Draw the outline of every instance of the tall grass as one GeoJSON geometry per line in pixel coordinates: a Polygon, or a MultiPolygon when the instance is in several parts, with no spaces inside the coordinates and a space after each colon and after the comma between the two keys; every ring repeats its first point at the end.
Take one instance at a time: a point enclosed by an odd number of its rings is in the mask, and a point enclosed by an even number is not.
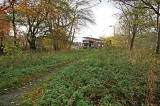
{"type": "Polygon", "coordinates": [[[0,59],[0,94],[3,93],[5,93],[5,90],[8,90],[14,88],[20,87],[29,82],[43,75],[44,74],[51,72],[49,71],[53,71],[53,69],[57,67],[62,66],[88,53],[87,51],[74,51],[62,50],[64,51],[56,52],[57,53],[51,52],[30,52],[28,51],[18,55],[11,55],[1,56],[0,59]]]}
{"type": "Polygon", "coordinates": [[[40,105],[67,105],[72,106],[70,105],[85,106],[105,106],[112,105],[114,106],[143,105],[145,100],[145,92],[147,91],[147,87],[145,82],[146,70],[148,69],[141,68],[142,64],[141,65],[133,64],[129,64],[130,60],[130,51],[124,51],[118,48],[108,48],[105,50],[98,50],[97,52],[93,52],[86,57],[87,58],[82,59],[76,63],[64,69],[57,73],[41,84],[31,92],[25,94],[23,99],[22,104],[40,105]],[[41,92],[37,92],[39,89],[41,92]]]}
{"type": "Polygon", "coordinates": [[[147,70],[146,71],[145,75],[146,73],[145,83],[147,84],[147,88],[148,88],[146,92],[145,105],[148,106],[158,105],[160,102],[158,102],[160,98],[158,96],[160,92],[158,90],[157,82],[159,83],[158,79],[160,75],[159,73],[159,69],[160,69],[158,61],[160,61],[159,56],[159,54],[155,54],[154,52],[154,48],[156,43],[155,36],[145,35],[147,36],[141,36],[137,38],[136,39],[134,49],[132,51],[128,51],[130,52],[130,60],[131,64],[136,64],[140,66],[143,70],[147,70]]]}

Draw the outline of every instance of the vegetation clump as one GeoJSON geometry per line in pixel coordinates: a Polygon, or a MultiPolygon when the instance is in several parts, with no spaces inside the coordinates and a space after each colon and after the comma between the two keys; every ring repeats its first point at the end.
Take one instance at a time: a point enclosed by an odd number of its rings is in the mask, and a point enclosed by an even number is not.
{"type": "Polygon", "coordinates": [[[47,56],[46,57],[46,52],[42,53],[26,53],[21,55],[15,56],[4,56],[0,57],[0,94],[6,93],[8,91],[14,88],[18,88],[23,86],[28,83],[31,82],[36,79],[45,74],[49,73],[55,69],[55,68],[60,67],[77,59],[84,55],[85,55],[89,52],[81,50],[82,51],[73,51],[55,54],[52,53],[47,56]]]}
{"type": "Polygon", "coordinates": [[[84,58],[72,65],[64,69],[52,76],[46,80],[41,84],[35,88],[31,92],[25,93],[22,97],[21,104],[48,105],[75,105],[79,106],[86,105],[84,106],[97,105],[145,105],[146,95],[147,95],[148,87],[146,80],[146,78],[148,75],[148,70],[150,69],[147,64],[151,64],[148,62],[142,62],[141,58],[135,58],[129,57],[134,54],[129,52],[125,52],[120,49],[116,48],[109,48],[105,50],[96,50],[84,58]],[[135,63],[133,61],[137,61],[135,63]]]}

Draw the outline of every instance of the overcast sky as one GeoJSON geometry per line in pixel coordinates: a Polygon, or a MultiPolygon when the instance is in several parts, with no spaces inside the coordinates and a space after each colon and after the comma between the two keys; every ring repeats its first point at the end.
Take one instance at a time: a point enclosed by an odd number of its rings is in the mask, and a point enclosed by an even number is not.
{"type": "Polygon", "coordinates": [[[116,16],[114,14],[118,13],[118,9],[115,8],[113,3],[105,2],[103,2],[101,3],[97,6],[93,8],[92,9],[94,14],[95,20],[96,25],[95,23],[95,25],[88,23],[87,22],[87,26],[82,28],[79,32],[79,33],[76,34],[76,38],[77,37],[75,41],[82,41],[82,37],[93,37],[98,38],[102,36],[113,36],[113,27],[110,27],[108,26],[115,25],[118,23],[116,16]]]}

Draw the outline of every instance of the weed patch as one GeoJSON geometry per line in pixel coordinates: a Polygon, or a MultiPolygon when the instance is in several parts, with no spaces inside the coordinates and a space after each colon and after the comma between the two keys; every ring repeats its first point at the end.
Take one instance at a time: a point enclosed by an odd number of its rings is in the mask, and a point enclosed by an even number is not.
{"type": "Polygon", "coordinates": [[[52,76],[38,86],[32,91],[24,94],[21,99],[21,104],[44,105],[65,105],[72,106],[70,105],[83,106],[81,105],[89,106],[93,105],[97,106],[106,105],[144,105],[146,96],[147,89],[147,85],[145,81],[147,74],[146,68],[141,67],[142,64],[129,64],[130,62],[129,56],[130,54],[123,51],[117,48],[114,49],[98,50],[91,53],[83,59],[72,65],[58,72],[53,76],[52,76]],[[38,89],[42,89],[42,93],[38,93],[38,89]]]}
{"type": "MultiPolygon", "coordinates": [[[[55,54],[47,56],[40,56],[38,53],[38,56],[34,54],[33,55],[36,56],[32,58],[34,59],[31,59],[32,55],[29,54],[24,55],[24,58],[20,59],[20,60],[18,59],[19,57],[16,58],[17,60],[14,61],[13,59],[7,60],[1,61],[0,65],[0,94],[6,93],[12,89],[21,87],[30,82],[54,70],[55,68],[60,67],[64,65],[73,61],[74,60],[79,58],[84,55],[86,55],[91,51],[72,51],[74,52],[59,54],[55,54]],[[28,57],[28,58],[26,57],[27,55],[28,57]],[[9,61],[9,63],[6,62],[9,61]]],[[[8,58],[10,57],[6,57],[4,58],[8,58]]]]}

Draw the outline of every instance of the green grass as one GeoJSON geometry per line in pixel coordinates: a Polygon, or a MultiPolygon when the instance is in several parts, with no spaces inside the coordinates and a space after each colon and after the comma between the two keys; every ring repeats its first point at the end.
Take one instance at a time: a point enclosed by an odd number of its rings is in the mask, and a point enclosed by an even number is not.
{"type": "Polygon", "coordinates": [[[63,66],[63,65],[68,63],[83,56],[83,55],[87,55],[90,51],[86,51],[80,50],[82,51],[75,51],[60,53],[56,54],[32,53],[27,53],[17,56],[1,56],[0,59],[0,94],[6,93],[7,92],[12,89],[21,87],[25,85],[26,83],[30,82],[43,75],[52,71],[57,67],[63,66]]]}
{"type": "Polygon", "coordinates": [[[147,62],[142,62],[140,58],[130,57],[134,55],[127,51],[126,52],[116,48],[113,49],[97,50],[91,53],[84,59],[82,59],[76,63],[58,72],[33,89],[33,90],[22,95],[21,100],[20,99],[22,105],[41,105],[64,106],[91,106],[96,105],[108,106],[112,105],[117,106],[132,105],[136,106],[145,104],[146,93],[148,89],[145,81],[148,73],[149,68],[147,62]]]}

